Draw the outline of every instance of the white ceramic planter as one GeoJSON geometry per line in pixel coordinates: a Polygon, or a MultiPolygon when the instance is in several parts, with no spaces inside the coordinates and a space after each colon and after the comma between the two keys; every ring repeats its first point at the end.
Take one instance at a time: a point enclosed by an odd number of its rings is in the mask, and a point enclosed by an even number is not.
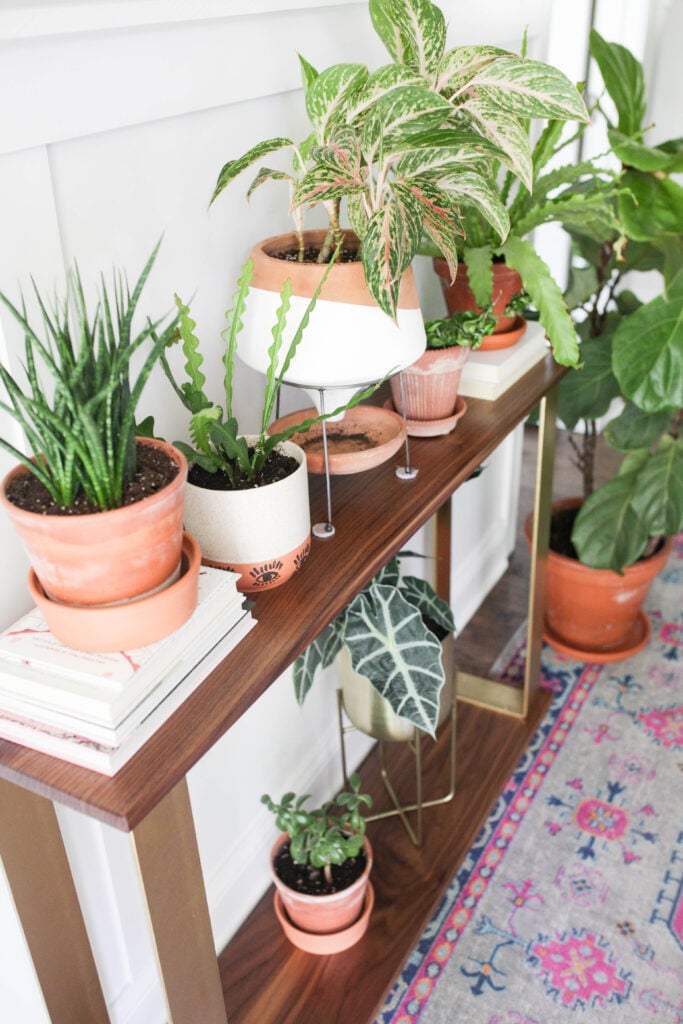
{"type": "Polygon", "coordinates": [[[298,469],[288,477],[264,487],[235,491],[218,491],[187,484],[185,506],[185,527],[199,541],[204,564],[226,568],[241,574],[242,578],[237,588],[244,592],[253,593],[279,586],[292,576],[304,562],[310,550],[310,511],[306,459],[302,449],[291,442],[283,442],[284,451],[298,460],[298,469]]]}
{"type": "MultiPolygon", "coordinates": [[[[364,385],[375,381],[416,361],[425,349],[426,341],[416,284],[410,267],[405,273],[401,285],[396,323],[381,310],[367,290],[362,262],[337,263],[332,269],[286,376],[287,381],[306,388],[319,408],[318,388],[337,389],[326,400],[326,410],[330,411],[344,403],[364,385]]],[[[268,349],[272,342],[271,330],[280,301],[280,291],[286,278],[292,282],[293,291],[283,351],[287,347],[306,307],[326,269],[324,265],[287,261],[270,254],[292,250],[295,235],[283,235],[264,240],[253,248],[254,275],[239,341],[239,356],[247,365],[264,373],[269,362],[268,349]]],[[[320,245],[325,232],[305,232],[310,245],[320,245]]],[[[359,243],[354,235],[347,233],[349,247],[359,243]]]]}

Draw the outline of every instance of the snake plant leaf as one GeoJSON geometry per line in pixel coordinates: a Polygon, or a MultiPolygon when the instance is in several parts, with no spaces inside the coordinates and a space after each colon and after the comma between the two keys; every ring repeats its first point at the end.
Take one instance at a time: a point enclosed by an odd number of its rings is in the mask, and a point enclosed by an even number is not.
{"type": "Polygon", "coordinates": [[[319,669],[329,667],[341,649],[343,635],[340,620],[333,620],[294,662],[293,671],[295,695],[298,703],[303,704],[319,669]]]}
{"type": "Polygon", "coordinates": [[[453,96],[461,92],[478,73],[500,57],[514,58],[514,54],[500,48],[488,45],[463,45],[448,51],[441,62],[435,89],[444,95],[453,96]]]}
{"type": "Polygon", "coordinates": [[[633,499],[638,490],[639,474],[636,470],[618,474],[602,486],[586,499],[576,519],[572,533],[572,541],[583,563],[596,569],[610,569],[619,572],[637,560],[644,551],[650,536],[649,529],[633,505],[633,499]]]}
{"type": "Polygon", "coordinates": [[[533,169],[530,144],[527,128],[517,115],[509,111],[487,98],[475,93],[467,96],[457,109],[465,113],[474,123],[480,132],[504,154],[500,159],[523,183],[530,192],[533,186],[533,169]]]}
{"type": "Polygon", "coordinates": [[[423,218],[420,203],[406,191],[394,190],[388,202],[370,217],[363,241],[362,254],[366,284],[370,293],[384,311],[393,318],[396,318],[399,292],[402,275],[409,265],[419,245],[422,232],[423,218]]]}
{"type": "Polygon", "coordinates": [[[613,151],[622,164],[640,171],[652,173],[657,171],[669,174],[683,171],[683,153],[679,150],[668,152],[659,146],[655,147],[648,146],[627,136],[615,129],[608,129],[608,140],[613,151]]]}
{"type": "Polygon", "coordinates": [[[513,57],[500,57],[479,70],[468,83],[467,90],[512,113],[521,118],[538,117],[589,122],[589,116],[584,102],[576,87],[559,69],[539,61],[523,60],[513,57]]]}
{"type": "Polygon", "coordinates": [[[683,407],[683,271],[680,271],[668,286],[665,292],[642,306],[622,321],[615,335],[613,362],[614,372],[625,396],[646,412],[656,412],[662,409],[683,407]]]}
{"type": "Polygon", "coordinates": [[[452,277],[456,274],[458,260],[458,239],[464,236],[460,209],[452,194],[427,179],[415,178],[404,182],[394,182],[394,193],[398,196],[408,192],[419,204],[422,215],[422,228],[434,241],[448,264],[452,277]]]}
{"type": "Polygon", "coordinates": [[[440,645],[433,634],[425,627],[420,614],[394,587],[375,585],[369,593],[363,591],[347,610],[345,640],[354,670],[368,679],[398,715],[410,721],[434,737],[438,715],[439,694],[443,681],[443,670],[440,645]]]}
{"type": "Polygon", "coordinates": [[[640,241],[651,241],[653,237],[669,235],[680,238],[683,221],[683,188],[670,178],[664,178],[627,169],[622,178],[623,191],[619,199],[619,214],[624,224],[628,236],[640,241]]]}
{"type": "Polygon", "coordinates": [[[272,153],[294,145],[291,139],[278,137],[262,141],[253,147],[240,157],[226,162],[220,172],[209,205],[211,205],[218,196],[232,180],[248,167],[272,153]]]}
{"type": "Polygon", "coordinates": [[[306,107],[309,118],[315,129],[320,142],[325,142],[332,127],[345,118],[345,105],[353,94],[359,91],[365,83],[369,75],[368,68],[361,64],[344,63],[334,65],[320,73],[310,84],[306,94],[306,107]]]}
{"type": "Polygon", "coordinates": [[[549,339],[555,360],[562,365],[575,366],[579,363],[579,350],[575,326],[569,314],[565,300],[559,287],[553,278],[547,265],[539,256],[530,242],[512,235],[500,246],[508,265],[520,273],[525,289],[529,295],[531,303],[538,311],[540,323],[544,328],[549,339]]]}
{"type": "Polygon", "coordinates": [[[397,64],[390,64],[380,68],[371,74],[362,88],[349,106],[346,115],[348,124],[357,120],[380,99],[398,87],[407,86],[416,86],[425,88],[426,84],[423,78],[405,65],[397,64]]]}
{"type": "Polygon", "coordinates": [[[393,57],[417,71],[426,78],[431,78],[438,68],[444,54],[446,39],[446,25],[442,11],[429,0],[370,0],[370,12],[376,29],[393,57]]]}
{"type": "Polygon", "coordinates": [[[607,413],[613,400],[620,395],[619,387],[612,369],[612,340],[608,329],[599,338],[585,340],[580,346],[581,368],[575,373],[567,374],[560,383],[558,415],[569,430],[574,430],[578,422],[583,419],[597,419],[607,413]]]}
{"type": "Polygon", "coordinates": [[[683,527],[683,438],[665,435],[661,440],[655,453],[647,458],[638,476],[638,486],[633,498],[633,508],[646,524],[650,536],[660,535],[675,536],[683,527]]]}
{"type": "Polygon", "coordinates": [[[426,581],[418,577],[407,575],[401,580],[401,591],[406,600],[418,609],[423,619],[428,619],[447,632],[452,632],[456,629],[452,612],[447,602],[440,598],[426,581]]]}
{"type": "Polygon", "coordinates": [[[655,413],[646,413],[631,402],[625,402],[624,409],[605,426],[604,435],[611,446],[621,451],[631,450],[651,446],[670,428],[674,414],[674,410],[665,410],[655,413]]]}
{"type": "Polygon", "coordinates": [[[646,112],[645,82],[642,65],[629,50],[622,45],[606,41],[597,30],[591,29],[589,39],[590,52],[597,63],[606,88],[616,107],[618,116],[618,130],[627,136],[639,135],[646,112]]]}

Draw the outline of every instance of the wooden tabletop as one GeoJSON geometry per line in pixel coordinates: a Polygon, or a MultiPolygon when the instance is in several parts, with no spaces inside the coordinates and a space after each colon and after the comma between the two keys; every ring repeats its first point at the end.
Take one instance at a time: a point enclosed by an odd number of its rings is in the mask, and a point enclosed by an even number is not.
{"type": "MultiPolygon", "coordinates": [[[[495,402],[467,399],[468,410],[452,433],[441,437],[410,440],[411,462],[420,472],[409,482],[396,478],[395,467],[405,462],[403,449],[387,463],[364,473],[332,477],[333,538],[320,540],[313,537],[312,552],[302,571],[281,588],[257,596],[254,612],[258,624],[130,761],[112,779],[1,739],[0,743],[0,776],[125,831],[135,828],[188,771],[248,709],[354,595],[423,525],[518,423],[523,420],[566,371],[547,356],[495,402]]],[[[326,521],[324,477],[310,475],[312,522],[326,521]]]]}

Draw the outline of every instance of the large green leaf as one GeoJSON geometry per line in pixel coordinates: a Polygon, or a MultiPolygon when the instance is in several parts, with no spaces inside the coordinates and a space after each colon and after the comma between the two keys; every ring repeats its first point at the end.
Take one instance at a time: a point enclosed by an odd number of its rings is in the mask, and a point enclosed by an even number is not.
{"type": "Polygon", "coordinates": [[[439,8],[429,0],[371,0],[370,9],[374,24],[380,36],[394,58],[416,70],[426,78],[431,78],[438,69],[445,50],[446,26],[443,14],[439,8]]]}
{"type": "Polygon", "coordinates": [[[294,662],[293,670],[295,695],[299,705],[303,703],[311,687],[317,672],[320,668],[329,667],[341,648],[343,639],[342,625],[340,620],[333,620],[294,662]]]}
{"type": "Polygon", "coordinates": [[[464,251],[464,259],[467,265],[468,283],[477,303],[482,309],[492,303],[493,277],[492,261],[493,253],[491,246],[472,247],[466,247],[464,251]]]}
{"type": "Polygon", "coordinates": [[[444,677],[440,645],[433,634],[424,626],[420,612],[393,587],[375,585],[369,593],[363,592],[347,612],[345,637],[354,670],[369,679],[381,695],[387,699],[395,712],[431,735],[435,735],[439,704],[439,695],[444,677]]]}
{"type": "Polygon", "coordinates": [[[658,296],[642,306],[622,322],[614,336],[613,369],[624,395],[645,411],[650,412],[683,406],[683,272],[679,272],[665,295],[658,296]]]}
{"type": "Polygon", "coordinates": [[[627,170],[622,179],[623,190],[619,200],[619,213],[629,237],[641,241],[649,241],[658,236],[671,235],[680,238],[683,221],[683,188],[670,178],[663,178],[633,170],[627,170]]]}
{"type": "Polygon", "coordinates": [[[348,63],[334,65],[320,73],[310,84],[306,94],[306,109],[311,122],[315,128],[319,141],[326,142],[331,129],[345,119],[345,106],[350,98],[361,89],[367,80],[369,73],[365,65],[348,63]]]}
{"type": "Polygon", "coordinates": [[[446,95],[451,96],[458,93],[471,81],[473,77],[499,57],[505,56],[514,59],[514,54],[494,46],[486,45],[458,46],[449,51],[442,60],[436,85],[436,89],[446,95]]]}
{"type": "Polygon", "coordinates": [[[611,335],[607,332],[598,338],[584,341],[580,348],[581,368],[573,370],[564,377],[560,383],[558,415],[568,429],[573,430],[581,419],[592,420],[597,419],[607,413],[613,400],[619,396],[619,387],[612,370],[611,359],[611,335]]]}
{"type": "Polygon", "coordinates": [[[621,413],[607,424],[604,431],[604,436],[613,447],[622,451],[632,450],[653,445],[672,424],[673,415],[671,410],[665,410],[655,413],[647,413],[630,402],[626,402],[621,413]]]}
{"type": "Polygon", "coordinates": [[[619,44],[609,43],[594,29],[590,31],[590,52],[598,64],[605,86],[617,109],[618,117],[618,129],[627,136],[633,136],[641,132],[646,110],[645,85],[642,66],[629,50],[619,44]]]}
{"type": "Polygon", "coordinates": [[[234,160],[228,161],[221,170],[210,202],[212,203],[228,184],[240,173],[248,167],[269,154],[294,145],[291,140],[283,137],[279,137],[263,141],[253,147],[240,157],[234,160]]]}
{"type": "Polygon", "coordinates": [[[479,70],[469,82],[467,89],[485,99],[520,118],[538,117],[588,122],[589,118],[583,99],[573,83],[557,68],[535,60],[520,60],[513,57],[500,57],[479,70]]]}
{"type": "Polygon", "coordinates": [[[403,595],[409,603],[418,609],[423,620],[428,620],[447,632],[452,632],[456,629],[452,612],[447,602],[440,598],[426,581],[418,577],[407,575],[402,579],[401,588],[403,595]]]}
{"type": "Polygon", "coordinates": [[[486,97],[474,93],[467,96],[457,109],[467,115],[486,139],[499,149],[503,155],[500,159],[523,183],[530,192],[533,184],[533,170],[528,131],[524,123],[517,116],[486,97]]]}
{"type": "Polygon", "coordinates": [[[529,294],[532,305],[538,310],[540,322],[549,338],[555,360],[562,365],[576,366],[580,358],[575,326],[569,314],[562,292],[553,278],[547,265],[538,254],[531,243],[515,236],[509,236],[501,247],[508,265],[520,273],[525,289],[529,294]]]}
{"type": "Polygon", "coordinates": [[[669,174],[683,171],[683,154],[679,151],[670,153],[659,147],[651,147],[628,137],[615,129],[608,129],[608,138],[613,152],[623,164],[644,172],[652,172],[659,171],[669,174]]]}
{"type": "Polygon", "coordinates": [[[635,471],[618,475],[596,490],[584,503],[575,522],[572,534],[572,540],[582,562],[594,568],[609,569],[619,572],[637,560],[645,549],[650,536],[649,530],[633,507],[633,499],[638,489],[639,474],[635,471]]]}
{"type": "Polygon", "coordinates": [[[393,193],[388,202],[370,217],[363,241],[362,252],[366,283],[371,294],[386,313],[395,319],[401,279],[418,248],[422,232],[422,209],[416,199],[404,192],[393,193]]]}
{"type": "Polygon", "coordinates": [[[638,476],[638,486],[633,498],[633,507],[644,523],[650,536],[663,535],[671,536],[677,534],[683,527],[683,437],[675,439],[668,435],[663,437],[655,453],[647,459],[638,476]]]}

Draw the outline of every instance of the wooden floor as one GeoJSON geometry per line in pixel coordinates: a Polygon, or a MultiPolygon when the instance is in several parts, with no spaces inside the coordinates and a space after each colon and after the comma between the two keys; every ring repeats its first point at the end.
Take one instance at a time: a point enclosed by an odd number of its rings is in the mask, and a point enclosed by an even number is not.
{"type": "MultiPolygon", "coordinates": [[[[525,723],[466,705],[458,705],[457,790],[452,802],[425,811],[422,849],[414,847],[398,819],[392,818],[368,826],[376,857],[372,876],[375,892],[375,907],[367,934],[359,945],[333,957],[315,957],[299,952],[284,939],[275,918],[270,893],[263,900],[219,959],[229,1024],[369,1024],[420,933],[433,912],[547,706],[548,697],[542,694],[525,723]]],[[[470,627],[457,639],[458,666],[483,673],[526,615],[528,561],[522,534],[523,521],[533,502],[533,464],[535,456],[535,430],[526,428],[524,482],[519,515],[519,539],[508,574],[495,589],[470,627]]],[[[425,799],[445,793],[448,782],[449,726],[445,726],[438,743],[423,741],[425,799]]],[[[410,802],[414,795],[413,761],[405,744],[390,745],[390,770],[402,800],[410,802]]],[[[569,465],[567,440],[560,434],[556,462],[556,497],[578,493],[579,479],[569,465]]],[[[388,806],[379,776],[377,752],[372,753],[362,769],[364,787],[374,794],[377,809],[388,806]]]]}

